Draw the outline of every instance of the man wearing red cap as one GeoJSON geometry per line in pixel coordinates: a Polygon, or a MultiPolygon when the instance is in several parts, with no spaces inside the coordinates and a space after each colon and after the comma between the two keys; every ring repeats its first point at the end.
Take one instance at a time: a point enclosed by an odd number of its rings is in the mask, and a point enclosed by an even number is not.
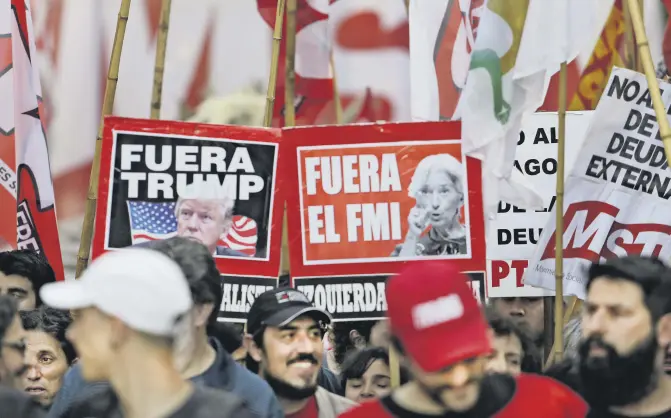
{"type": "Polygon", "coordinates": [[[365,404],[340,416],[347,418],[370,418],[471,417],[524,418],[528,417],[559,418],[583,418],[588,408],[585,402],[567,387],[547,377],[522,374],[516,378],[507,375],[486,373],[487,355],[491,350],[491,336],[483,313],[467,284],[466,277],[448,262],[427,261],[411,264],[398,275],[389,279],[386,292],[392,337],[392,342],[401,355],[401,360],[411,373],[412,380],[378,401],[365,404]]]}

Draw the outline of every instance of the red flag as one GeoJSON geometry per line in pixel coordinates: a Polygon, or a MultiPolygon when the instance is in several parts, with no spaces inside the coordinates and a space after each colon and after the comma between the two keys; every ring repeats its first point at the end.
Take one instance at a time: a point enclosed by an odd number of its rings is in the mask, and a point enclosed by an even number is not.
{"type": "MultiPolygon", "coordinates": [[[[330,57],[331,47],[327,30],[329,0],[297,0],[296,23],[296,66],[295,89],[296,125],[312,125],[333,98],[333,82],[330,67],[330,57]]],[[[283,114],[285,81],[285,62],[286,18],[285,16],[280,52],[276,87],[273,126],[284,126],[283,114]]],[[[275,26],[277,0],[257,0],[257,5],[261,16],[271,29],[275,26]]],[[[335,113],[331,118],[331,123],[335,122],[335,113]]]]}
{"type": "Polygon", "coordinates": [[[13,248],[30,249],[42,253],[50,263],[59,280],[63,279],[63,268],[56,219],[53,187],[42,116],[43,110],[38,70],[33,64],[36,50],[30,10],[24,0],[11,0],[11,6],[6,2],[0,13],[0,94],[0,187],[0,238],[13,248]]]}

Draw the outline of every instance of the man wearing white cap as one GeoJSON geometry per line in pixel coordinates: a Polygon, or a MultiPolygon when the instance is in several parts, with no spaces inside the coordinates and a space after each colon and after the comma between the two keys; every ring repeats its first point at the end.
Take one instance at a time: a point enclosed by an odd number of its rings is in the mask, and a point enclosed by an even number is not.
{"type": "Polygon", "coordinates": [[[45,303],[56,308],[74,310],[74,320],[66,335],[77,349],[83,377],[90,381],[109,381],[117,396],[100,396],[111,402],[104,405],[80,405],[80,410],[70,409],[71,416],[122,416],[128,418],[171,418],[248,417],[252,416],[240,398],[229,393],[198,387],[184,380],[174,366],[172,344],[184,316],[192,306],[191,294],[184,274],[177,264],[159,252],[142,249],[130,249],[106,254],[93,261],[80,280],[52,283],[44,286],[39,293],[45,303]]]}

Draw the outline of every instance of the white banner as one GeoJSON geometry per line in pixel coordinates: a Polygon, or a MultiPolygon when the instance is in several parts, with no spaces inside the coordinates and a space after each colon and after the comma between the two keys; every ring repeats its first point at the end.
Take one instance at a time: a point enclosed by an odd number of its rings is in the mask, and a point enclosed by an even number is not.
{"type": "MultiPolygon", "coordinates": [[[[551,295],[555,293],[538,287],[525,286],[522,282],[524,272],[540,238],[542,230],[548,222],[554,222],[554,217],[549,220],[549,214],[555,203],[557,161],[558,117],[557,113],[535,113],[525,120],[517,145],[515,166],[526,178],[543,199],[544,209],[535,211],[521,209],[504,202],[499,202],[497,218],[489,222],[487,240],[488,277],[487,284],[488,297],[535,297],[551,295]]],[[[591,116],[592,112],[568,112],[566,116],[566,131],[565,172],[569,172],[575,161],[582,144],[591,116]]]]}
{"type": "MultiPolygon", "coordinates": [[[[584,300],[584,281],[586,268],[591,262],[629,254],[653,255],[668,260],[671,256],[671,178],[644,74],[614,67],[609,82],[598,104],[581,150],[566,182],[563,241],[564,251],[564,295],[575,295],[584,300]]],[[[524,278],[524,283],[554,290],[554,276],[555,264],[554,253],[555,227],[553,210],[524,278]]],[[[671,103],[671,84],[660,82],[663,100],[667,106],[671,103]]]]}

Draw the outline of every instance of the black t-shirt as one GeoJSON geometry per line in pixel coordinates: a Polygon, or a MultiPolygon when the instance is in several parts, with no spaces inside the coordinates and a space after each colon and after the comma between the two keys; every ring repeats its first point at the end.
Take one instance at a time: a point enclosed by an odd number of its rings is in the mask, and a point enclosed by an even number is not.
{"type": "Polygon", "coordinates": [[[4,387],[0,387],[0,417],[23,418],[42,418],[46,416],[46,413],[42,407],[35,401],[22,392],[4,387]]]}
{"type": "MultiPolygon", "coordinates": [[[[616,414],[611,412],[607,412],[594,410],[590,410],[586,418],[633,418],[624,415],[616,414]]],[[[657,415],[641,416],[636,416],[636,418],[671,418],[671,409],[657,415]]]]}
{"type": "MultiPolygon", "coordinates": [[[[247,408],[244,401],[237,396],[225,391],[195,385],[193,393],[179,409],[164,418],[259,418],[247,408]]],[[[109,386],[79,402],[75,403],[63,414],[61,418],[125,418],[116,396],[109,386]]]]}
{"type": "MultiPolygon", "coordinates": [[[[465,413],[451,412],[441,415],[441,418],[458,418],[489,417],[501,410],[508,404],[515,394],[516,386],[514,378],[508,375],[500,374],[489,375],[483,380],[478,402],[472,409],[465,413]]],[[[381,400],[384,407],[396,417],[405,418],[436,418],[436,415],[431,415],[423,414],[407,410],[396,403],[390,395],[381,400]]]]}

